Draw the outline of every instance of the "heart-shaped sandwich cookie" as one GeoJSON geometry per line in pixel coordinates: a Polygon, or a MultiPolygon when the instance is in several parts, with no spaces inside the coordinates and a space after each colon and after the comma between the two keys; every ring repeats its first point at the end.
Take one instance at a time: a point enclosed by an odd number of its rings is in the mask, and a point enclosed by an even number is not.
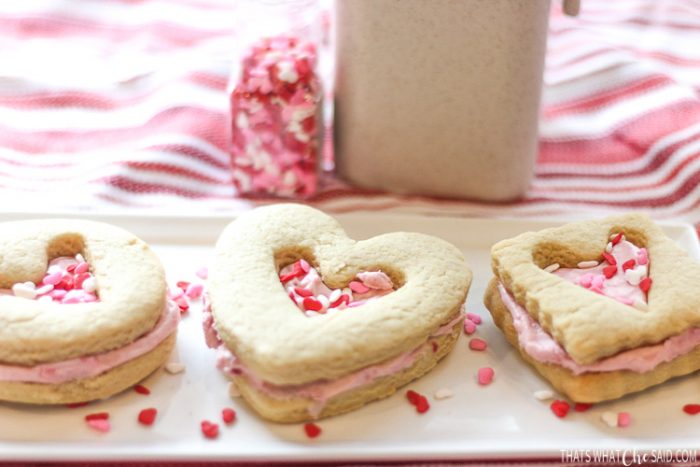
{"type": "Polygon", "coordinates": [[[496,277],[489,284],[484,300],[497,325],[526,361],[532,365],[558,390],[577,402],[595,402],[612,399],[656,385],[676,376],[685,375],[700,369],[700,263],[692,259],[644,214],[629,214],[596,221],[579,222],[537,232],[531,232],[497,243],[492,249],[492,268],[496,277]]]}
{"type": "Polygon", "coordinates": [[[280,422],[293,422],[334,415],[361,407],[368,402],[391,395],[401,386],[429,371],[456,343],[462,319],[461,309],[471,282],[471,274],[460,251],[443,240],[417,233],[391,233],[360,241],[351,240],[334,219],[312,208],[293,204],[282,204],[257,209],[241,216],[228,226],[217,243],[216,258],[209,277],[209,313],[205,313],[205,331],[210,346],[220,348],[219,366],[234,380],[247,402],[265,418],[280,422]]]}
{"type": "Polygon", "coordinates": [[[174,344],[179,314],[177,306],[167,299],[164,272],[158,259],[145,243],[124,230],[103,223],[75,220],[33,220],[0,223],[0,400],[39,404],[75,403],[108,397],[135,384],[163,364],[174,344]]]}

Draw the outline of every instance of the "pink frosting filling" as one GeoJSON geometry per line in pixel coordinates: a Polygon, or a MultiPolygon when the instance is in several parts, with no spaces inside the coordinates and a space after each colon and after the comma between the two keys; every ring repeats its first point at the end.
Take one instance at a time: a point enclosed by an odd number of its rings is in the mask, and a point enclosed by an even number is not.
{"type": "Polygon", "coordinates": [[[41,364],[31,367],[8,365],[0,365],[0,381],[12,381],[51,384],[59,384],[74,380],[89,378],[96,376],[151,351],[175,331],[180,319],[179,307],[169,299],[165,308],[154,328],[133,342],[123,347],[99,354],[76,358],[64,361],[41,364]]]}
{"type": "MultiPolygon", "coordinates": [[[[279,399],[288,399],[302,397],[311,399],[315,402],[308,409],[310,414],[314,417],[318,416],[329,399],[339,394],[370,383],[382,377],[394,374],[411,366],[424,351],[434,351],[430,340],[411,351],[403,353],[385,362],[367,367],[334,380],[328,380],[317,381],[301,385],[279,386],[267,382],[259,378],[230,351],[221,340],[213,325],[214,321],[209,303],[205,303],[203,322],[203,328],[206,342],[209,347],[217,349],[218,354],[217,367],[226,373],[246,378],[256,389],[271,397],[279,399]]],[[[450,333],[455,325],[465,318],[461,311],[453,320],[435,330],[429,338],[435,338],[450,333]]],[[[378,280],[382,285],[387,283],[377,274],[361,277],[362,273],[357,276],[364,281],[371,277],[370,281],[378,280]]]]}
{"type": "Polygon", "coordinates": [[[652,370],[661,363],[668,362],[691,351],[700,344],[700,328],[692,328],[676,336],[673,336],[658,344],[631,349],[610,357],[602,359],[592,364],[582,365],[575,362],[566,352],[529,314],[523,307],[518,304],[502,284],[498,285],[501,298],[513,317],[513,323],[518,335],[519,344],[527,354],[539,362],[553,364],[565,367],[577,375],[589,372],[606,372],[622,370],[627,370],[639,373],[644,373],[652,370]]]}

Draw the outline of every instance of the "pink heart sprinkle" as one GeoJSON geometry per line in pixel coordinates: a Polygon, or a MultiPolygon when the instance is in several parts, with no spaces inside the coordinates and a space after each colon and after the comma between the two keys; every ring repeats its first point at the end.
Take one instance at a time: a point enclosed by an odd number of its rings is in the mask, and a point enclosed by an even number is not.
{"type": "Polygon", "coordinates": [[[352,291],[356,293],[361,294],[368,292],[370,290],[369,287],[358,281],[354,281],[350,282],[349,287],[352,291]]]}
{"type": "Polygon", "coordinates": [[[475,324],[477,325],[481,324],[482,320],[480,316],[480,315],[473,313],[467,313],[467,319],[471,321],[475,324]]]}
{"type": "Polygon", "coordinates": [[[618,427],[623,428],[628,427],[631,423],[631,416],[629,413],[625,412],[622,412],[618,413],[617,423],[618,427]]]}
{"type": "Polygon", "coordinates": [[[466,319],[465,318],[464,325],[464,332],[468,335],[472,335],[476,330],[476,325],[472,320],[466,319]]]}
{"type": "Polygon", "coordinates": [[[208,268],[206,267],[201,267],[195,272],[196,276],[202,279],[207,279],[208,277],[208,268]]]}
{"type": "Polygon", "coordinates": [[[109,420],[103,419],[92,419],[86,421],[87,425],[91,428],[96,431],[105,433],[111,431],[111,425],[109,420]]]}
{"type": "Polygon", "coordinates": [[[203,285],[198,283],[191,283],[187,286],[186,290],[185,295],[191,299],[195,299],[199,298],[202,294],[203,290],[203,285]]]}
{"type": "Polygon", "coordinates": [[[479,385],[489,385],[492,381],[495,373],[492,367],[483,367],[478,370],[477,378],[479,385]]]}

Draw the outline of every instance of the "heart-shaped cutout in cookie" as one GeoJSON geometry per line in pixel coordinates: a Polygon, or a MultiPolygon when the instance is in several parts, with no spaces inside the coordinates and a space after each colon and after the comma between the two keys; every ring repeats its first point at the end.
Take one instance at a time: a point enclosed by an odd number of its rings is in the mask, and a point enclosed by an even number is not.
{"type": "Polygon", "coordinates": [[[612,233],[604,251],[601,253],[602,259],[596,259],[580,261],[575,267],[562,267],[557,263],[551,264],[543,269],[552,273],[570,282],[596,293],[641,310],[648,310],[647,295],[653,282],[648,273],[651,267],[648,253],[645,247],[639,247],[632,242],[627,240],[623,232],[612,233]]]}
{"type": "Polygon", "coordinates": [[[589,364],[622,351],[656,343],[700,325],[700,264],[694,261],[645,215],[630,214],[597,221],[580,222],[538,232],[530,232],[499,243],[492,250],[492,267],[498,278],[519,305],[524,307],[540,326],[560,344],[571,358],[580,364],[589,364]],[[552,264],[573,268],[583,261],[603,261],[607,244],[621,232],[628,240],[639,248],[644,248],[649,262],[648,276],[652,284],[647,293],[647,306],[638,309],[587,290],[545,270],[552,264]]]}
{"type": "MultiPolygon", "coordinates": [[[[350,240],[335,219],[304,205],[282,204],[257,209],[238,218],[222,234],[217,244],[216,259],[209,276],[209,297],[216,330],[225,345],[255,378],[257,388],[303,388],[312,383],[337,381],[371,367],[376,374],[383,374],[392,359],[405,358],[425,344],[441,326],[451,325],[442,335],[458,330],[460,311],[471,281],[471,275],[460,252],[445,241],[422,234],[400,232],[382,235],[361,241],[350,240]],[[302,259],[319,272],[323,281],[332,289],[346,289],[361,273],[381,271],[392,281],[394,291],[374,300],[341,312],[321,314],[310,319],[299,310],[280,281],[280,272],[302,259]]],[[[278,421],[294,421],[304,419],[303,413],[289,411],[288,416],[275,416],[275,406],[281,413],[288,409],[281,402],[266,400],[264,405],[272,408],[262,415],[278,421]]],[[[413,374],[401,375],[402,381],[371,396],[357,396],[366,401],[389,395],[400,385],[424,373],[434,365],[434,360],[413,374]]],[[[259,393],[242,388],[243,394],[260,413],[259,393]]]]}
{"type": "Polygon", "coordinates": [[[179,317],[167,299],[164,272],[159,260],[144,242],[123,230],[103,223],[75,220],[46,220],[10,222],[0,224],[0,288],[7,291],[0,296],[0,399],[34,403],[64,403],[106,397],[134,384],[162,364],[174,342],[174,333],[179,317]],[[29,292],[34,283],[34,294],[29,292]]]}

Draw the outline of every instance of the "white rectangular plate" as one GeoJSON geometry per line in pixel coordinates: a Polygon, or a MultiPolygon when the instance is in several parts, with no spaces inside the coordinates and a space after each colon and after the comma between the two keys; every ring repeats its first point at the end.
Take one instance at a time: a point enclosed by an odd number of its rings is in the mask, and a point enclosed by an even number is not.
{"type": "MultiPolygon", "coordinates": [[[[418,231],[439,236],[461,247],[475,276],[468,298],[468,310],[480,314],[485,320],[476,333],[490,344],[486,352],[471,352],[463,335],[453,352],[431,373],[408,387],[430,396],[431,410],[420,416],[407,402],[403,391],[351,413],[319,422],[324,432],[318,439],[307,440],[301,425],[277,425],[261,421],[241,400],[227,397],[227,381],[215,368],[215,353],[205,347],[200,325],[201,305],[194,306],[180,325],[177,348],[170,360],[184,362],[187,372],[171,376],[160,369],[143,383],[152,390],[150,397],[127,391],[110,399],[75,409],[0,404],[0,459],[69,460],[102,459],[135,460],[346,460],[560,458],[561,449],[587,448],[643,450],[697,448],[697,419],[681,412],[684,403],[700,403],[699,375],[677,379],[650,390],[611,403],[601,404],[584,413],[571,412],[564,420],[554,417],[547,402],[536,401],[532,392],[549,387],[517,355],[493,324],[481,301],[487,281],[491,278],[489,248],[494,242],[528,230],[537,230],[555,225],[551,222],[515,220],[481,220],[366,214],[337,216],[351,236],[358,239],[396,230],[418,231]],[[222,425],[218,440],[203,439],[199,429],[201,419],[219,421],[222,407],[235,407],[239,419],[230,427],[222,425]],[[83,421],[84,415],[96,411],[109,411],[113,430],[104,435],[90,430],[83,421]],[[626,429],[610,428],[600,422],[602,411],[631,412],[633,424],[626,429]],[[142,427],[135,421],[139,410],[154,406],[160,411],[153,427],[142,427]],[[496,377],[489,387],[479,387],[474,379],[478,367],[493,366],[496,377]],[[437,401],[431,397],[440,387],[454,390],[453,398],[437,401]]],[[[217,236],[231,218],[223,217],[172,217],[88,216],[125,227],[149,242],[164,261],[170,282],[195,279],[194,271],[209,262],[217,236]]],[[[700,258],[700,251],[694,230],[686,224],[665,224],[665,231],[695,258],[700,258]]],[[[0,217],[4,220],[41,216],[17,213],[0,217]]]]}

